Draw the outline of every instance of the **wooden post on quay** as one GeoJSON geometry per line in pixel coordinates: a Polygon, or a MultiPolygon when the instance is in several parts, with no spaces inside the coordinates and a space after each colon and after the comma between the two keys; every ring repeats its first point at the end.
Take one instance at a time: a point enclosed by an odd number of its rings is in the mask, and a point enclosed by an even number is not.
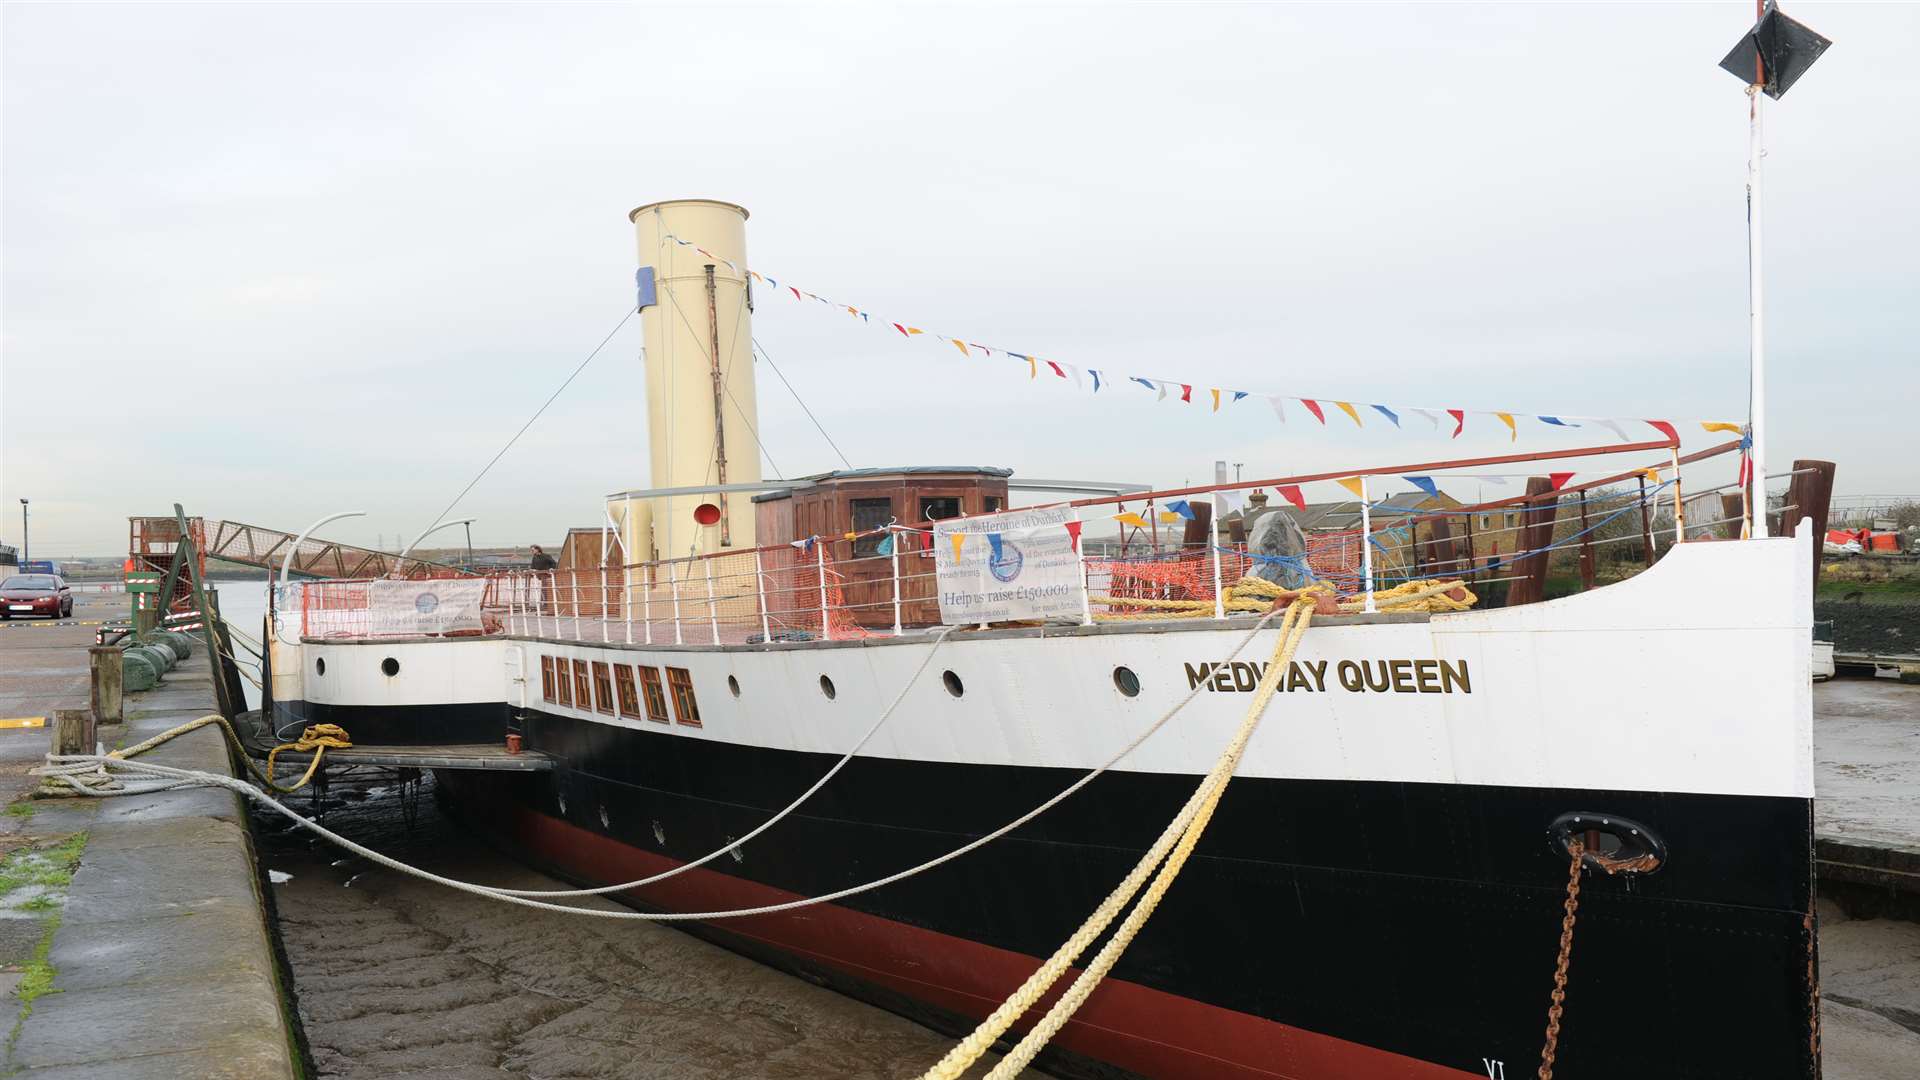
{"type": "Polygon", "coordinates": [[[1795,460],[1780,525],[1780,535],[1792,537],[1802,520],[1811,520],[1813,533],[1812,556],[1812,569],[1816,586],[1819,579],[1832,490],[1836,468],[1834,462],[1813,460],[1795,460]]]}
{"type": "Polygon", "coordinates": [[[123,652],[116,646],[90,646],[89,653],[91,684],[90,703],[91,715],[96,726],[122,723],[124,714],[123,673],[123,652]]]}
{"type": "Polygon", "coordinates": [[[56,709],[53,714],[52,753],[59,755],[88,754],[93,753],[96,747],[95,731],[92,713],[85,709],[56,709]]]}

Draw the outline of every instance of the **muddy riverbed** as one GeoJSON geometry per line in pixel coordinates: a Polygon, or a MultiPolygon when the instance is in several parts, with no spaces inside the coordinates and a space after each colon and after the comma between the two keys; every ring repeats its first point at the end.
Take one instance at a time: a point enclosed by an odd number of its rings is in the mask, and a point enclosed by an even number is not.
{"type": "MultiPolygon", "coordinates": [[[[283,818],[257,818],[261,860],[276,880],[272,888],[301,1021],[319,1077],[394,1080],[699,1080],[796,1080],[826,1076],[880,1080],[915,1075],[946,1052],[952,1041],[910,1022],[662,926],[547,913],[488,901],[368,864],[306,834],[288,832],[283,818]]],[[[327,825],[374,848],[450,877],[520,888],[564,888],[568,885],[514,864],[438,813],[428,783],[414,827],[406,828],[396,786],[356,791],[335,783],[323,818],[327,825]]]]}

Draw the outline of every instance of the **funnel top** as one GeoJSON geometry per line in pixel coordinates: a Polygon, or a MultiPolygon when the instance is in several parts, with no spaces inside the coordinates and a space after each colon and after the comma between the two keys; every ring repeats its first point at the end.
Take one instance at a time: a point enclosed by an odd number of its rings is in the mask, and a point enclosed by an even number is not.
{"type": "Polygon", "coordinates": [[[640,206],[629,212],[629,221],[634,222],[644,212],[658,208],[689,205],[701,205],[717,207],[738,211],[743,219],[749,217],[749,211],[737,204],[719,200],[699,198],[683,199],[664,200],[640,206]]]}

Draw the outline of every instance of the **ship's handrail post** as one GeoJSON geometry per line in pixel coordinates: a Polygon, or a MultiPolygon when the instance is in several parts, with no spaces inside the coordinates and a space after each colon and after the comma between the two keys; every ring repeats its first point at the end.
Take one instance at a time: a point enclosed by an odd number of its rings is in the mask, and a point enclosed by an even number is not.
{"type": "Polygon", "coordinates": [[[893,618],[893,635],[897,637],[902,635],[903,629],[900,566],[897,536],[890,526],[887,532],[891,562],[893,618]]]}
{"type": "MultiPolygon", "coordinates": [[[[1080,533],[1077,529],[1070,538],[1077,560],[1082,583],[1081,597],[1082,603],[1082,626],[1092,626],[1094,622],[1091,611],[1089,570],[1085,552],[1084,543],[1080,537],[1080,533]]],[[[1082,520],[1077,508],[1074,513],[1074,519],[1076,523],[1082,520]]]]}
{"type": "Polygon", "coordinates": [[[760,620],[762,631],[762,644],[771,644],[770,622],[762,552],[757,546],[754,551],[756,580],[760,620]]]}
{"type": "Polygon", "coordinates": [[[621,583],[622,595],[622,611],[625,643],[629,645],[634,644],[633,639],[631,617],[631,594],[632,590],[630,569],[623,562],[621,583]]]}
{"type": "Polygon", "coordinates": [[[559,627],[560,619],[557,583],[557,571],[548,570],[546,574],[546,578],[543,607],[551,606],[553,617],[553,629],[552,636],[557,639],[560,635],[559,627]]]}
{"type": "Polygon", "coordinates": [[[680,589],[680,576],[677,571],[677,563],[669,561],[669,565],[672,590],[672,608],[674,627],[674,641],[676,645],[683,644],[683,634],[681,620],[680,589]]]}
{"type": "Polygon", "coordinates": [[[1211,511],[1207,526],[1207,543],[1211,553],[1211,564],[1214,595],[1214,619],[1225,619],[1222,562],[1218,525],[1224,515],[1218,512],[1221,502],[1217,491],[1209,497],[1211,511]]]}
{"type": "Polygon", "coordinates": [[[713,560],[710,558],[705,560],[708,619],[711,638],[711,643],[716,645],[720,644],[717,620],[717,605],[714,591],[713,560]]]}
{"type": "Polygon", "coordinates": [[[573,636],[575,640],[582,640],[580,623],[581,611],[581,595],[577,570],[569,570],[570,580],[571,603],[573,610],[573,636]]]}
{"type": "Polygon", "coordinates": [[[832,635],[827,593],[825,552],[827,541],[823,538],[816,538],[816,554],[818,577],[818,590],[820,610],[822,622],[822,636],[824,640],[832,640],[832,635]]]}
{"type": "Polygon", "coordinates": [[[1372,555],[1370,506],[1366,474],[1358,476],[1361,519],[1361,549],[1363,569],[1364,611],[1371,613],[1377,610],[1374,597],[1374,580],[1372,555]]]}
{"type": "Polygon", "coordinates": [[[600,620],[603,644],[611,641],[608,623],[611,614],[610,591],[610,581],[606,566],[607,544],[606,540],[607,530],[603,524],[603,541],[601,559],[598,573],[601,578],[600,620]]]}
{"type": "Polygon", "coordinates": [[[1684,516],[1679,455],[1677,445],[1670,450],[1673,473],[1673,496],[1675,523],[1675,544],[1684,542],[1684,516]]]}
{"type": "Polygon", "coordinates": [[[646,645],[653,645],[653,634],[651,612],[651,604],[652,586],[657,578],[658,562],[646,564],[642,575],[644,636],[646,645]]]}

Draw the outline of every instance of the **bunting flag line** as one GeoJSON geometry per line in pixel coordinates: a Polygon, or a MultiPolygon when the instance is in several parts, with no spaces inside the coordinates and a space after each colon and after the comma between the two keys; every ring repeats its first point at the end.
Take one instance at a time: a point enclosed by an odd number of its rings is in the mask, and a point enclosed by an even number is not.
{"type": "MultiPolygon", "coordinates": [[[[1496,418],[1509,432],[1509,442],[1516,442],[1521,434],[1521,417],[1543,428],[1576,429],[1590,423],[1604,427],[1623,442],[1635,441],[1628,424],[1644,424],[1677,444],[1680,440],[1676,421],[1635,417],[1582,416],[1561,412],[1547,414],[1513,410],[1432,409],[1391,403],[1362,402],[1287,394],[1264,393],[1228,387],[1203,386],[1212,413],[1226,413],[1224,406],[1251,397],[1267,398],[1278,422],[1286,422],[1285,399],[1297,401],[1322,425],[1327,424],[1323,403],[1330,403],[1364,430],[1363,408],[1386,418],[1394,430],[1405,430],[1400,418],[1409,411],[1426,417],[1437,431],[1443,414],[1454,421],[1451,438],[1459,438],[1466,430],[1468,414],[1496,418]]],[[[796,302],[817,301],[867,325],[891,328],[905,338],[923,336],[949,343],[967,359],[973,359],[975,349],[986,358],[1002,356],[1027,363],[1030,381],[1036,379],[1042,357],[977,342],[970,337],[944,335],[901,321],[890,321],[866,309],[838,302],[789,284],[782,286],[774,278],[720,256],[695,243],[669,233],[663,238],[723,265],[750,282],[763,282],[771,289],[788,292],[796,302]]],[[[1104,369],[1084,369],[1062,362],[1046,360],[1047,367],[1060,379],[1070,378],[1084,392],[1083,369],[1092,376],[1094,394],[1116,379],[1134,382],[1156,393],[1156,402],[1165,402],[1177,387],[1181,403],[1194,404],[1195,382],[1116,374],[1104,369]]],[[[1704,432],[1744,433],[1745,425],[1728,421],[1704,420],[1698,422],[1704,432]]]]}
{"type": "Polygon", "coordinates": [[[1141,528],[1149,527],[1150,523],[1138,513],[1130,512],[1113,515],[1113,519],[1123,525],[1141,528]]]}
{"type": "Polygon", "coordinates": [[[1547,475],[1551,485],[1550,490],[1559,491],[1568,483],[1575,474],[1569,470],[1560,472],[1551,472],[1547,475]]]}
{"type": "Polygon", "coordinates": [[[1362,477],[1355,477],[1343,478],[1336,480],[1340,485],[1352,493],[1356,498],[1365,499],[1364,481],[1362,477]]]}
{"type": "Polygon", "coordinates": [[[1278,493],[1297,509],[1305,511],[1307,506],[1301,488],[1296,485],[1282,485],[1277,487],[1278,493]]]}
{"type": "Polygon", "coordinates": [[[1196,520],[1197,515],[1187,500],[1174,500],[1166,503],[1166,510],[1172,513],[1177,517],[1187,520],[1196,520]]]}
{"type": "Polygon", "coordinates": [[[1401,477],[1432,498],[1440,498],[1440,492],[1434,480],[1429,476],[1418,476],[1408,475],[1401,477]]]}
{"type": "Polygon", "coordinates": [[[954,558],[957,562],[961,557],[964,544],[967,534],[957,531],[950,534],[950,541],[953,548],[954,558]]]}
{"type": "Polygon", "coordinates": [[[1080,550],[1080,540],[1082,528],[1082,522],[1078,520],[1072,520],[1062,523],[1070,538],[1070,547],[1077,554],[1080,550]]]}

